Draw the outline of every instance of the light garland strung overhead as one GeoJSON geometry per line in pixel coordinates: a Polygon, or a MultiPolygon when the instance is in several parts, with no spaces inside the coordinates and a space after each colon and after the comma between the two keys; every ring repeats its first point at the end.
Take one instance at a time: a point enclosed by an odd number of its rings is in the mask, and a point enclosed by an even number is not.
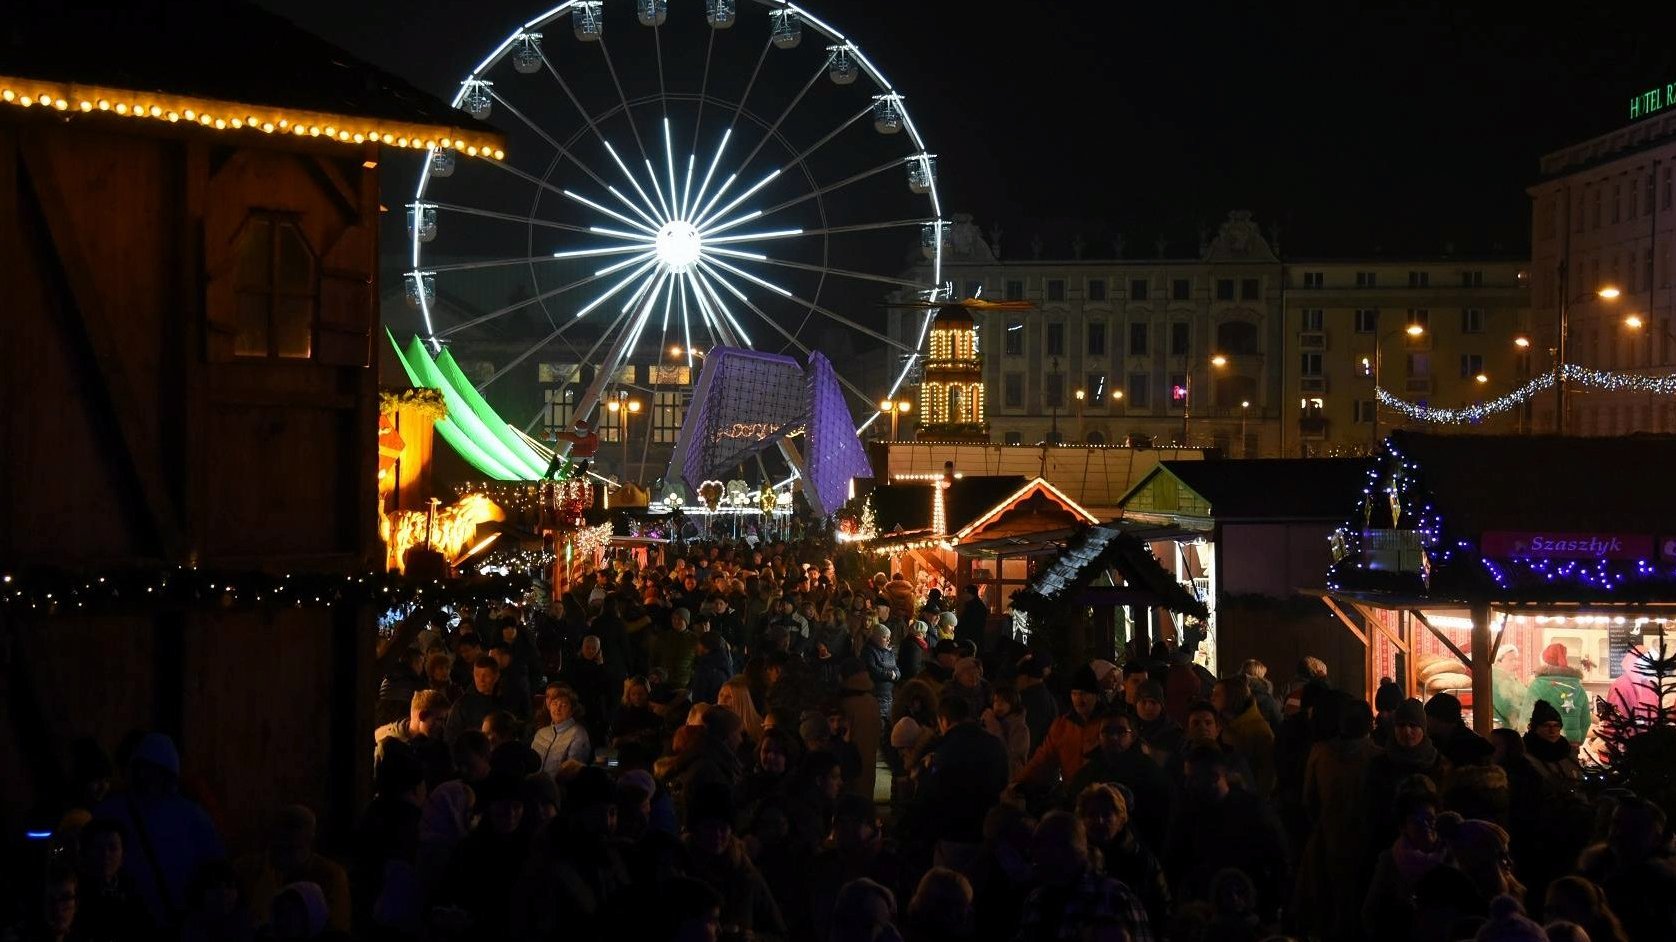
{"type": "MultiPolygon", "coordinates": [[[[1553,387],[1556,375],[1546,371],[1517,389],[1496,398],[1458,408],[1437,408],[1424,406],[1399,398],[1381,386],[1376,392],[1380,405],[1395,410],[1416,421],[1446,424],[1472,424],[1522,405],[1537,394],[1553,387]]],[[[1637,373],[1609,372],[1574,364],[1566,364],[1563,368],[1568,383],[1613,392],[1626,392],[1676,396],[1676,374],[1650,376],[1637,373]]]]}

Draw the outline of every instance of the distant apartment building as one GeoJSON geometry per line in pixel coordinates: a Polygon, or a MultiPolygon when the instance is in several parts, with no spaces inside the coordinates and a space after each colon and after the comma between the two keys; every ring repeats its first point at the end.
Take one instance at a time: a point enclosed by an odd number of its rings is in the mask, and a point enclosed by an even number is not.
{"type": "MultiPolygon", "coordinates": [[[[1395,395],[1420,404],[1459,406],[1503,394],[1526,379],[1529,368],[1513,342],[1528,329],[1524,262],[1462,258],[1288,261],[1277,255],[1249,213],[1234,212],[1193,258],[998,260],[968,218],[956,218],[945,243],[943,276],[958,296],[1030,301],[1031,311],[975,312],[973,328],[982,371],[984,418],[991,441],[1026,446],[1055,442],[1179,444],[1216,447],[1235,456],[1308,456],[1365,453],[1375,434],[1373,370],[1395,395]]],[[[910,311],[893,314],[892,332],[906,337],[916,324],[910,311]]],[[[1400,411],[1379,410],[1380,431],[1406,424],[1400,411]]],[[[1510,414],[1471,428],[1516,428],[1524,417],[1510,414]]]]}
{"type": "MultiPolygon", "coordinates": [[[[1532,202],[1531,282],[1538,368],[1550,369],[1562,346],[1559,335],[1562,313],[1567,326],[1563,347],[1564,362],[1598,370],[1664,376],[1676,369],[1676,335],[1673,331],[1672,248],[1676,241],[1672,170],[1676,168],[1676,110],[1660,91],[1634,96],[1629,123],[1613,131],[1564,148],[1540,159],[1541,181],[1528,189],[1532,202]],[[1615,289],[1615,297],[1601,297],[1605,289],[1615,289]]],[[[1581,383],[1570,383],[1562,426],[1572,434],[1619,435],[1642,431],[1676,432],[1676,397],[1597,388],[1581,383]]],[[[1535,423],[1540,430],[1556,429],[1557,396],[1551,392],[1535,400],[1535,423]]]]}

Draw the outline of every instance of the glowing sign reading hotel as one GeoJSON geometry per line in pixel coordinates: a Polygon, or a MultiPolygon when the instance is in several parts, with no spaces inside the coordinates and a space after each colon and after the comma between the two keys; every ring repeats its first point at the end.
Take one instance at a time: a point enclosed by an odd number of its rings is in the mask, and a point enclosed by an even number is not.
{"type": "Polygon", "coordinates": [[[1637,120],[1676,105],[1676,81],[1662,86],[1656,86],[1649,90],[1632,97],[1630,101],[1630,120],[1637,120]]]}

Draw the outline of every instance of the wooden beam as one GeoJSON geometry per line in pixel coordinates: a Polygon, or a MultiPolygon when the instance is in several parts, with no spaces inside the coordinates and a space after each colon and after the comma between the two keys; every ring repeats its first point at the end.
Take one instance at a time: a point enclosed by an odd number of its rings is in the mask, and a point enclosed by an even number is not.
{"type": "Polygon", "coordinates": [[[1460,660],[1471,671],[1473,660],[1457,645],[1430,622],[1420,610],[1411,610],[1411,614],[1460,660]]]}
{"type": "Polygon", "coordinates": [[[1493,728],[1493,682],[1491,648],[1490,610],[1487,603],[1477,602],[1471,606],[1472,632],[1472,650],[1473,654],[1471,675],[1473,696],[1473,728],[1481,735],[1485,735],[1493,728]]]}
{"type": "Polygon", "coordinates": [[[1507,625],[1509,616],[1507,613],[1503,613],[1501,621],[1495,632],[1493,643],[1490,653],[1490,663],[1493,665],[1499,657],[1499,653],[1507,625]]]}
{"type": "Polygon", "coordinates": [[[110,325],[116,319],[99,292],[96,269],[81,244],[48,148],[36,135],[20,135],[19,148],[28,184],[52,245],[43,249],[56,263],[67,295],[61,299],[73,322],[67,326],[86,344],[93,360],[87,371],[93,408],[105,410],[109,421],[103,424],[98,416],[90,416],[96,425],[108,425],[115,440],[108,452],[136,484],[144,515],[164,559],[184,560],[185,545],[179,512],[163,482],[161,450],[148,415],[157,397],[142,394],[130,376],[127,358],[110,325]]]}
{"type": "Polygon", "coordinates": [[[1365,646],[1369,645],[1369,638],[1345,613],[1332,597],[1322,595],[1321,600],[1353,635],[1365,646]]]}
{"type": "Polygon", "coordinates": [[[1381,634],[1405,655],[1409,652],[1408,645],[1396,634],[1391,631],[1377,614],[1363,603],[1351,602],[1352,607],[1362,614],[1365,621],[1375,626],[1381,634]]]}
{"type": "Polygon", "coordinates": [[[907,555],[916,560],[920,565],[925,566],[937,572],[953,586],[955,579],[955,572],[935,553],[926,553],[920,549],[908,550],[907,555]]]}

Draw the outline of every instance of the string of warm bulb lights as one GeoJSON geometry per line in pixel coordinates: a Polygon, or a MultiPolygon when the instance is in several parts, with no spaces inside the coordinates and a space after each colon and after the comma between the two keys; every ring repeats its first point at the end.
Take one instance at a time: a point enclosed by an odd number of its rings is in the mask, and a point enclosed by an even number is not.
{"type": "MultiPolygon", "coordinates": [[[[1467,406],[1452,408],[1429,407],[1401,399],[1381,386],[1375,391],[1380,405],[1398,412],[1413,420],[1441,424],[1472,424],[1522,405],[1537,394],[1552,388],[1556,379],[1553,372],[1545,372],[1516,389],[1501,396],[1467,406]]],[[[1604,371],[1575,364],[1564,364],[1563,371],[1568,384],[1611,392],[1626,392],[1676,396],[1676,374],[1649,376],[1642,374],[1604,371]]]]}
{"type": "Polygon", "coordinates": [[[506,152],[490,138],[467,139],[456,129],[414,124],[390,124],[370,118],[294,109],[278,110],[215,99],[167,94],[147,93],[101,86],[44,82],[0,75],[0,102],[23,108],[41,108],[68,115],[101,113],[173,123],[188,123],[219,131],[239,130],[333,140],[353,144],[376,143],[403,148],[456,150],[468,156],[502,160],[506,152]]]}

